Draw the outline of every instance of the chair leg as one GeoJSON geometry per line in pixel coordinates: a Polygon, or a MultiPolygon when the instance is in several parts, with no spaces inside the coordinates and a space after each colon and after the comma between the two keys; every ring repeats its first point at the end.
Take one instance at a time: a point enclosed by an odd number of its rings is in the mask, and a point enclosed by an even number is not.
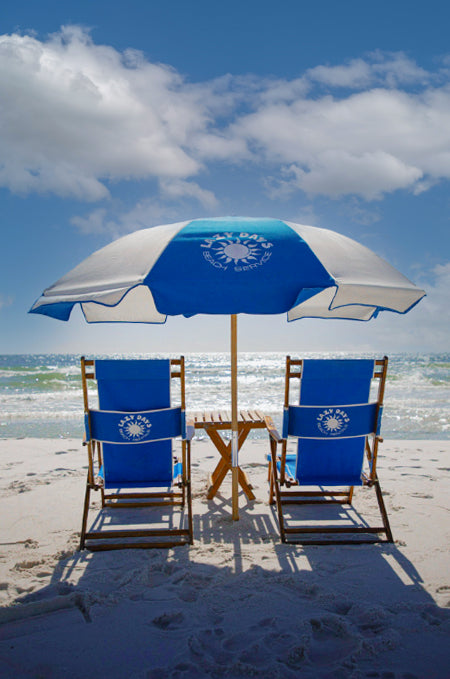
{"type": "Polygon", "coordinates": [[[272,461],[270,461],[269,464],[269,475],[268,479],[269,483],[269,505],[273,505],[275,501],[274,476],[273,478],[272,467],[272,461]]]}
{"type": "Polygon", "coordinates": [[[187,483],[188,455],[190,458],[190,455],[186,441],[183,440],[181,445],[182,447],[182,495],[183,493],[182,501],[182,505],[184,508],[186,501],[187,497],[186,489],[187,483]]]}
{"type": "Polygon", "coordinates": [[[286,536],[284,526],[284,519],[282,509],[282,502],[277,471],[276,458],[276,444],[272,446],[272,463],[271,486],[271,492],[275,491],[275,495],[276,499],[278,520],[279,524],[281,541],[284,543],[286,542],[286,536]]]}
{"type": "Polygon", "coordinates": [[[349,488],[348,499],[348,504],[352,504],[353,495],[354,491],[354,486],[352,486],[349,488]]]}
{"type": "Polygon", "coordinates": [[[89,510],[90,498],[90,490],[91,490],[89,482],[87,480],[84,504],[82,522],[81,533],[80,538],[79,551],[83,550],[85,546],[85,539],[87,523],[88,514],[89,510]]]}
{"type": "Polygon", "coordinates": [[[189,544],[193,545],[193,526],[192,507],[191,484],[189,480],[187,488],[187,497],[188,519],[189,540],[189,544]]]}
{"type": "Polygon", "coordinates": [[[193,544],[193,528],[192,505],[191,478],[191,453],[190,442],[186,446],[186,468],[185,466],[187,479],[186,492],[186,497],[188,513],[189,544],[193,544]]]}
{"type": "Polygon", "coordinates": [[[284,523],[284,519],[283,515],[281,494],[279,486],[279,481],[275,479],[274,483],[275,487],[275,491],[277,506],[277,511],[280,530],[280,534],[281,540],[284,544],[286,541],[286,537],[284,523]]]}
{"type": "Polygon", "coordinates": [[[387,513],[385,506],[384,500],[378,478],[376,478],[374,485],[375,485],[375,489],[378,503],[383,523],[385,529],[386,537],[388,542],[394,542],[393,537],[387,513]]]}

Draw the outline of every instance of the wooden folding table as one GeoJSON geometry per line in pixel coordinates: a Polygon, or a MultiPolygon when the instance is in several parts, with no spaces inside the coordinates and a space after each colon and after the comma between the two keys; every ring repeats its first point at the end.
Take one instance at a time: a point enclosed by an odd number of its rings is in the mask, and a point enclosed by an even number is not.
{"type": "MultiPolygon", "coordinates": [[[[189,419],[194,422],[195,429],[204,429],[218,451],[221,457],[211,476],[211,484],[208,490],[207,498],[211,499],[215,496],[227,473],[232,470],[231,445],[231,439],[227,442],[222,436],[220,432],[230,430],[232,423],[230,411],[211,411],[189,413],[189,419]]],[[[238,452],[252,429],[266,429],[264,413],[258,410],[241,410],[238,414],[238,452]]],[[[251,485],[244,471],[238,466],[238,482],[249,500],[255,499],[251,485]]]]}

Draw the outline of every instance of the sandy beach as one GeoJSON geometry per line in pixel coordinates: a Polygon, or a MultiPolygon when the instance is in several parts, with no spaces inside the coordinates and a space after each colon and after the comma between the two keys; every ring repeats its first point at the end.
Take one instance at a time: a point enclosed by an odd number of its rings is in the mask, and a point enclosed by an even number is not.
{"type": "MultiPolygon", "coordinates": [[[[241,463],[255,489],[256,501],[250,502],[240,493],[240,521],[231,521],[230,483],[226,481],[216,499],[206,500],[207,476],[218,460],[213,446],[204,440],[193,440],[193,476],[194,545],[165,550],[127,550],[99,553],[77,552],[86,470],[86,452],[78,440],[58,439],[0,439],[0,510],[1,514],[0,587],[0,674],[1,678],[76,678],[97,677],[142,679],[212,677],[320,677],[334,679],[372,677],[404,679],[449,677],[450,667],[450,561],[449,550],[450,442],[393,440],[383,443],[378,470],[396,543],[392,544],[307,547],[280,544],[274,508],[267,504],[266,442],[249,440],[242,450],[241,463]]],[[[363,489],[355,494],[362,513],[372,511],[363,489]]]]}

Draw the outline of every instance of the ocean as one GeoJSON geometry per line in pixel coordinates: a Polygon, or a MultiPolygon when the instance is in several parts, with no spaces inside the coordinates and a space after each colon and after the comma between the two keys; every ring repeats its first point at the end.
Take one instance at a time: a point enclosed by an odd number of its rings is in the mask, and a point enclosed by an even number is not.
{"type": "MultiPolygon", "coordinates": [[[[79,355],[48,354],[44,355],[0,355],[0,438],[37,437],[83,438],[83,410],[79,355]]],[[[387,439],[450,439],[449,409],[450,389],[450,353],[419,355],[398,354],[390,356],[381,434],[387,439]]],[[[276,424],[280,428],[284,389],[285,353],[242,353],[238,355],[239,387],[239,408],[257,408],[272,416],[276,424]]],[[[187,388],[187,411],[230,409],[230,359],[228,353],[193,353],[185,355],[187,388]]],[[[343,354],[305,353],[302,357],[328,358],[347,356],[343,354]]],[[[267,436],[262,430],[255,430],[252,434],[255,438],[267,436]]],[[[128,358],[143,358],[144,355],[127,354],[128,358]]],[[[149,354],[144,357],[164,357],[164,354],[149,354]]]]}

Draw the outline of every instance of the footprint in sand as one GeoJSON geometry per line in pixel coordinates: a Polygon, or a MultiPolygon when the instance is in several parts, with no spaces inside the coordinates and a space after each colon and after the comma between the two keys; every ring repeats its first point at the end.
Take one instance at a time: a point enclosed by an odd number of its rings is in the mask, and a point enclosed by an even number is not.
{"type": "Polygon", "coordinates": [[[267,636],[271,637],[274,633],[267,631],[276,629],[276,618],[264,618],[255,624],[249,627],[246,634],[238,633],[232,635],[226,638],[223,643],[223,647],[228,651],[235,652],[240,652],[249,647],[249,644],[254,641],[262,641],[262,646],[266,647],[270,646],[266,639],[267,636]]]}
{"type": "MultiPolygon", "coordinates": [[[[239,635],[229,638],[226,645],[229,649],[240,653],[239,662],[244,663],[246,667],[251,669],[251,673],[247,672],[248,676],[264,676],[260,673],[275,662],[278,666],[280,663],[290,670],[299,670],[307,658],[307,653],[309,646],[309,636],[307,632],[303,634],[272,631],[263,635],[264,621],[250,629],[250,634],[239,635]]],[[[274,627],[275,623],[271,618],[268,622],[268,627],[274,627]]]]}
{"type": "Polygon", "coordinates": [[[231,664],[233,657],[223,646],[225,631],[219,627],[211,630],[207,629],[202,631],[198,634],[189,638],[188,645],[191,653],[197,660],[201,658],[216,665],[223,666],[231,664]]]}
{"type": "Polygon", "coordinates": [[[31,570],[37,566],[42,566],[45,562],[46,561],[42,559],[40,560],[32,560],[19,562],[15,564],[14,569],[15,570],[20,572],[21,571],[31,570]]]}
{"type": "Polygon", "coordinates": [[[277,657],[278,656],[281,662],[283,662],[283,658],[287,653],[289,648],[293,647],[298,641],[298,635],[288,632],[273,632],[266,634],[263,638],[263,646],[271,650],[272,654],[277,657]]]}
{"type": "Polygon", "coordinates": [[[318,596],[319,592],[319,587],[314,584],[310,584],[298,582],[293,585],[292,589],[293,589],[303,598],[310,600],[314,599],[318,596]]]}
{"type": "Polygon", "coordinates": [[[199,594],[195,589],[191,588],[182,588],[178,593],[178,598],[187,603],[192,603],[196,601],[197,601],[199,594]]]}
{"type": "Polygon", "coordinates": [[[359,646],[359,639],[350,633],[348,626],[338,617],[327,617],[319,619],[311,619],[310,623],[312,631],[308,653],[309,660],[319,665],[323,665],[339,661],[345,658],[359,646]]]}
{"type": "Polygon", "coordinates": [[[378,606],[367,607],[362,605],[353,605],[350,617],[352,621],[365,636],[369,637],[380,634],[389,628],[392,616],[385,608],[378,606]]]}
{"type": "Polygon", "coordinates": [[[439,626],[444,623],[450,621],[450,611],[440,608],[436,606],[429,606],[424,610],[422,611],[421,616],[429,625],[434,626],[439,626]]]}
{"type": "Polygon", "coordinates": [[[195,575],[189,574],[181,579],[181,587],[179,587],[177,582],[176,592],[178,597],[183,601],[188,602],[193,602],[197,600],[202,592],[209,587],[212,578],[209,576],[195,575]]]}
{"type": "Polygon", "coordinates": [[[241,667],[243,676],[265,676],[264,671],[275,659],[287,665],[292,661],[293,655],[286,656],[286,649],[289,649],[289,654],[299,643],[298,637],[292,634],[281,634],[276,631],[276,618],[264,618],[247,629],[245,634],[237,633],[225,639],[223,645],[224,650],[236,655],[237,659],[236,667],[241,667]]]}
{"type": "Polygon", "coordinates": [[[189,644],[191,650],[197,661],[201,660],[211,671],[211,675],[215,676],[214,670],[218,671],[218,676],[222,676],[222,668],[227,665],[229,676],[255,676],[259,677],[272,676],[271,670],[266,674],[265,670],[275,661],[283,663],[287,667],[298,670],[305,657],[305,650],[298,635],[273,632],[267,632],[267,629],[273,628],[276,624],[273,619],[265,619],[247,629],[246,633],[237,633],[227,637],[221,628],[206,631],[197,637],[190,639],[189,644]]]}
{"type": "Polygon", "coordinates": [[[33,585],[32,585],[28,587],[21,587],[20,585],[16,585],[14,588],[18,595],[22,595],[23,594],[27,595],[33,592],[35,588],[33,585]]]}
{"type": "Polygon", "coordinates": [[[336,614],[345,616],[350,612],[353,606],[353,602],[343,599],[345,600],[336,600],[330,608],[332,608],[332,612],[336,613],[336,614]]]}
{"type": "Polygon", "coordinates": [[[21,481],[14,481],[8,485],[7,489],[15,494],[18,493],[20,494],[31,490],[31,487],[29,486],[25,483],[21,481]]]}
{"type": "Polygon", "coordinates": [[[169,613],[165,613],[153,619],[152,621],[155,626],[163,630],[167,630],[178,629],[183,625],[184,621],[184,615],[182,611],[177,611],[169,613]]]}
{"type": "Polygon", "coordinates": [[[296,643],[294,646],[290,647],[289,651],[284,661],[284,665],[285,664],[290,668],[298,671],[308,658],[311,657],[309,648],[309,644],[306,642],[304,643],[296,643]]]}

